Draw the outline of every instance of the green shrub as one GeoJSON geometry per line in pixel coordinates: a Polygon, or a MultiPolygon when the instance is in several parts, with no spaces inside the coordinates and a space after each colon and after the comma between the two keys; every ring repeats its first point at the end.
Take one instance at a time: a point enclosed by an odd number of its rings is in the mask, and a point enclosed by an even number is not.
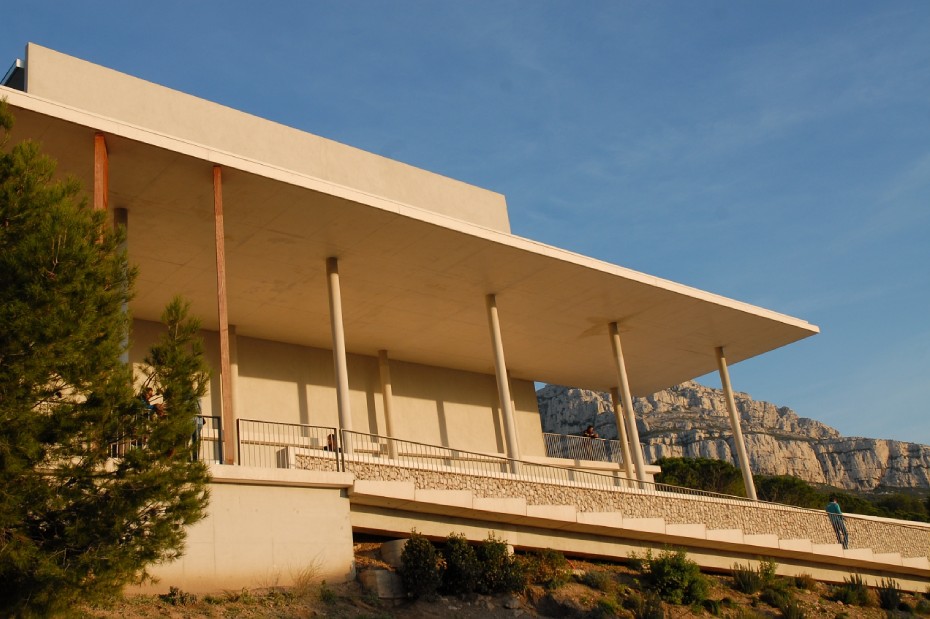
{"type": "Polygon", "coordinates": [[[761,601],[762,601],[769,605],[780,609],[787,605],[791,601],[792,597],[790,593],[783,587],[773,586],[770,585],[765,587],[760,596],[761,601]]]}
{"type": "Polygon", "coordinates": [[[719,616],[721,612],[722,605],[720,600],[709,599],[705,599],[702,604],[702,608],[712,615],[715,616],[719,616]]]}
{"type": "Polygon", "coordinates": [[[790,596],[785,603],[778,605],[780,611],[785,619],[805,619],[806,614],[799,604],[798,600],[790,596]]]}
{"type": "Polygon", "coordinates": [[[607,619],[617,617],[620,613],[620,606],[613,598],[604,597],[597,600],[594,607],[588,616],[594,619],[607,619]]]}
{"type": "Polygon", "coordinates": [[[758,571],[764,585],[768,585],[776,581],[777,562],[769,558],[759,558],[759,564],[758,571]]]}
{"type": "Polygon", "coordinates": [[[631,591],[629,596],[624,602],[623,606],[633,614],[634,619],[664,619],[665,615],[660,598],[655,592],[646,592],[642,595],[635,591],[631,591]]]}
{"type": "Polygon", "coordinates": [[[554,590],[568,583],[571,578],[571,567],[562,553],[551,549],[546,549],[539,552],[532,553],[524,558],[524,568],[528,582],[541,585],[548,590],[554,590]]]}
{"type": "Polygon", "coordinates": [[[750,565],[744,566],[735,563],[731,571],[734,582],[734,588],[739,591],[748,594],[753,594],[761,590],[763,583],[761,573],[750,565]]]}
{"type": "Polygon", "coordinates": [[[811,591],[815,589],[818,582],[809,574],[804,573],[799,575],[794,578],[794,583],[797,588],[811,591]]]}
{"type": "Polygon", "coordinates": [[[896,582],[892,579],[883,579],[877,589],[879,604],[882,609],[889,610],[897,610],[902,602],[901,592],[896,582]]]}
{"type": "Polygon", "coordinates": [[[328,586],[324,579],[319,586],[319,600],[327,605],[332,605],[336,603],[337,599],[336,592],[328,586]]]}
{"type": "Polygon", "coordinates": [[[183,591],[177,587],[169,587],[169,593],[160,595],[159,598],[166,603],[175,606],[184,606],[196,603],[197,599],[196,595],[183,591]]]}
{"type": "Polygon", "coordinates": [[[914,609],[915,613],[926,615],[930,615],[930,602],[926,599],[919,599],[916,603],[914,609]]]}
{"type": "Polygon", "coordinates": [[[481,574],[478,582],[477,591],[487,594],[502,592],[520,592],[526,587],[526,577],[520,562],[510,555],[506,543],[496,538],[492,532],[475,550],[481,567],[481,574]]]}
{"type": "Polygon", "coordinates": [[[655,592],[662,600],[676,604],[689,604],[702,602],[707,596],[709,586],[696,563],[688,558],[684,550],[674,551],[666,548],[658,557],[653,557],[650,551],[643,562],[644,585],[650,590],[655,592]]]}
{"type": "Polygon", "coordinates": [[[606,592],[610,592],[613,588],[615,584],[614,580],[610,572],[602,570],[589,570],[584,573],[580,579],[583,584],[591,588],[606,592]]]}
{"type": "Polygon", "coordinates": [[[463,534],[449,534],[442,551],[442,555],[445,562],[445,570],[442,576],[442,583],[440,589],[444,594],[460,595],[472,593],[477,589],[481,571],[481,566],[474,548],[468,542],[463,534]]]}
{"type": "Polygon", "coordinates": [[[835,588],[833,592],[832,599],[848,605],[867,606],[870,600],[868,589],[864,583],[860,575],[854,574],[848,578],[844,578],[844,584],[835,588]]]}
{"type": "Polygon", "coordinates": [[[402,582],[409,596],[416,598],[433,595],[441,585],[444,568],[444,564],[441,557],[428,539],[413,530],[410,537],[405,544],[401,555],[402,565],[400,572],[402,582]]]}

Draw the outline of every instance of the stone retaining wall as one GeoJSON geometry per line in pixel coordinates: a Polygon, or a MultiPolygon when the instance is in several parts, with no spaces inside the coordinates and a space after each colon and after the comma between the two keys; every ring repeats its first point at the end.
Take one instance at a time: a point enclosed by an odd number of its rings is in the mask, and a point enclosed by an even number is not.
{"type": "MultiPolygon", "coordinates": [[[[741,529],[744,534],[775,534],[780,539],[809,539],[815,544],[834,544],[836,538],[826,513],[763,503],[694,496],[678,496],[667,493],[617,488],[613,490],[579,487],[566,484],[525,481],[506,475],[481,475],[363,462],[346,462],[347,466],[357,479],[379,481],[409,481],[422,489],[467,490],[481,498],[525,498],[528,505],[574,505],[579,512],[619,512],[624,518],[664,518],[667,524],[705,524],[708,529],[741,529]]],[[[846,522],[849,531],[851,548],[870,548],[876,553],[900,552],[902,557],[930,556],[930,529],[900,525],[871,519],[847,517],[846,522]]],[[[297,467],[316,469],[327,462],[314,463],[315,457],[297,457],[297,467]]]]}

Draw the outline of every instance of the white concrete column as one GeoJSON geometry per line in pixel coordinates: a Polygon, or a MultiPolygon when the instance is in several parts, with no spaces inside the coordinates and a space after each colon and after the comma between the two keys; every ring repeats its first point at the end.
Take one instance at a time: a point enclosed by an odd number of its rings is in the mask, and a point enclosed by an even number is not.
{"type": "Polygon", "coordinates": [[[342,311],[341,294],[337,258],[331,257],[326,260],[332,338],[339,424],[341,430],[351,431],[352,427],[345,341],[342,311]]]}
{"type": "Polygon", "coordinates": [[[723,347],[716,347],[715,351],[720,378],[725,396],[737,453],[738,465],[741,470],[747,495],[752,500],[757,500],[756,492],[743,437],[739,417],[731,384],[723,347]]]}
{"type": "Polygon", "coordinates": [[[515,426],[513,408],[502,341],[496,298],[494,294],[488,294],[486,300],[489,326],[493,350],[496,376],[498,388],[500,405],[503,416],[504,433],[509,457],[515,460],[520,460],[520,455],[515,426]]]}
{"type": "Polygon", "coordinates": [[[229,404],[231,407],[229,416],[233,421],[232,425],[227,431],[232,438],[230,442],[236,445],[239,444],[237,435],[238,427],[237,420],[239,419],[238,398],[238,381],[239,377],[238,364],[238,342],[236,329],[235,325],[229,324],[228,331],[229,367],[228,378],[230,382],[229,389],[229,404]]]}
{"type": "Polygon", "coordinates": [[[379,366],[379,370],[382,394],[383,409],[385,418],[385,433],[389,437],[388,444],[388,454],[390,458],[396,458],[396,447],[394,442],[393,409],[393,396],[392,383],[390,371],[390,362],[387,350],[378,350],[379,366]]]}
{"type": "Polygon", "coordinates": [[[625,417],[618,388],[614,387],[610,390],[615,419],[618,431],[618,440],[621,445],[623,464],[623,469],[627,478],[632,479],[634,476],[634,471],[631,452],[626,428],[625,417]]]}
{"type": "Polygon", "coordinates": [[[628,414],[624,416],[627,423],[628,436],[635,466],[637,480],[642,483],[646,481],[644,458],[633,411],[632,399],[622,349],[617,322],[611,322],[609,326],[609,332],[619,386],[619,391],[624,409],[628,414]]]}

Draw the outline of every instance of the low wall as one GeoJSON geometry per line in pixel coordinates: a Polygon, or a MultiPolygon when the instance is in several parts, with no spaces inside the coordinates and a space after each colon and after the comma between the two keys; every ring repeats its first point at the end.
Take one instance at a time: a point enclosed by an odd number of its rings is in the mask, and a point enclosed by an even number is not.
{"type": "MultiPolygon", "coordinates": [[[[785,506],[709,497],[684,496],[619,488],[612,490],[579,487],[565,484],[524,481],[505,475],[473,475],[444,470],[387,465],[379,463],[346,462],[357,479],[380,481],[409,481],[421,489],[467,490],[481,498],[523,497],[531,505],[574,505],[579,512],[618,512],[627,518],[664,518],[667,524],[706,524],[708,529],[741,529],[744,534],[775,534],[781,539],[808,539],[815,544],[836,544],[836,538],[826,513],[785,506]]],[[[874,553],[898,552],[903,557],[930,556],[930,527],[904,525],[879,519],[846,516],[851,548],[871,548],[874,553]]],[[[314,458],[299,459],[298,466],[323,466],[323,462],[313,463],[314,458]]]]}
{"type": "Polygon", "coordinates": [[[354,560],[349,501],[343,490],[352,484],[352,475],[343,473],[315,473],[303,471],[214,466],[211,471],[210,498],[207,517],[189,528],[183,556],[174,562],[153,567],[149,572],[158,579],[157,583],[131,589],[135,592],[166,593],[172,585],[192,593],[213,593],[228,590],[290,585],[302,580],[341,582],[354,578],[354,560]]]}

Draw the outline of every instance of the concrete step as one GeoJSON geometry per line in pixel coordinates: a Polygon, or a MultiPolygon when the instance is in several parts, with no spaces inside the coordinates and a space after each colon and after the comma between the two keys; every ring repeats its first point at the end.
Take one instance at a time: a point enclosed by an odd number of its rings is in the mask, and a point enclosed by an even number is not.
{"type": "Polygon", "coordinates": [[[813,545],[811,539],[780,539],[778,545],[779,548],[783,550],[788,550],[809,553],[813,551],[813,545]]]}
{"type": "Polygon", "coordinates": [[[902,560],[900,553],[896,552],[892,552],[888,553],[873,553],[873,561],[885,563],[893,565],[903,565],[902,560]]]}
{"type": "Polygon", "coordinates": [[[525,514],[529,517],[538,518],[555,521],[561,521],[567,524],[576,522],[578,514],[577,509],[574,505],[527,505],[525,514]]]}
{"type": "Polygon", "coordinates": [[[842,557],[844,552],[841,544],[835,543],[831,544],[812,544],[812,552],[816,554],[831,556],[842,557]]]}
{"type": "Polygon", "coordinates": [[[525,498],[521,497],[475,497],[473,501],[473,509],[482,511],[514,515],[520,515],[525,516],[527,511],[527,503],[525,498]]]}
{"type": "Polygon", "coordinates": [[[623,518],[622,525],[624,529],[646,532],[657,533],[665,533],[666,527],[666,523],[664,518],[623,518]]]}
{"type": "Polygon", "coordinates": [[[618,528],[622,527],[624,518],[620,512],[578,512],[576,516],[576,521],[580,524],[618,528]]]}
{"type": "Polygon", "coordinates": [[[917,557],[908,557],[902,558],[902,565],[904,566],[930,570],[930,558],[923,556],[917,557]]]}
{"type": "Polygon", "coordinates": [[[744,534],[743,538],[744,544],[763,547],[779,548],[779,539],[777,535],[773,534],[744,534]]]}
{"type": "Polygon", "coordinates": [[[855,548],[853,549],[847,549],[843,551],[843,556],[848,559],[858,559],[870,561],[875,557],[871,548],[855,548]]]}
{"type": "Polygon", "coordinates": [[[665,531],[666,534],[675,536],[702,539],[706,539],[707,535],[707,529],[705,524],[698,524],[666,524],[665,531]]]}
{"type": "Polygon", "coordinates": [[[417,488],[415,491],[415,500],[419,503],[430,503],[436,505],[459,508],[470,509],[473,507],[474,495],[472,491],[468,490],[421,489],[417,488]]]}
{"type": "Polygon", "coordinates": [[[741,529],[712,529],[706,531],[706,539],[715,541],[739,544],[742,544],[744,536],[741,529]]]}

